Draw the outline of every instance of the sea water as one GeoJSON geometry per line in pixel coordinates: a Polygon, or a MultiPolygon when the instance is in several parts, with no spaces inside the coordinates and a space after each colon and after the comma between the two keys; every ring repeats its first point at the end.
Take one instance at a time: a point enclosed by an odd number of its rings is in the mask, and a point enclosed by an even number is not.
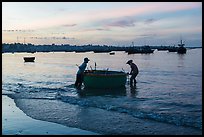
{"type": "Polygon", "coordinates": [[[15,99],[31,99],[58,100],[62,102],[77,105],[81,107],[91,107],[103,109],[110,112],[124,113],[137,118],[146,119],[182,126],[192,127],[193,128],[202,129],[202,48],[197,49],[188,49],[186,54],[177,54],[176,52],[160,51],[155,50],[153,54],[128,54],[122,51],[115,52],[115,56],[108,53],[98,53],[88,52],[84,53],[66,52],[51,52],[47,53],[39,52],[33,54],[31,53],[2,53],[2,94],[11,96],[15,99]],[[76,79],[76,73],[78,69],[77,65],[80,65],[87,56],[90,60],[87,67],[89,70],[93,69],[112,70],[130,72],[130,67],[125,63],[129,60],[132,59],[139,69],[139,73],[137,77],[137,82],[135,87],[130,87],[128,76],[125,88],[113,89],[83,89],[79,91],[74,88],[74,83],[76,79]],[[36,58],[35,62],[24,62],[23,57],[25,56],[35,56],[36,58]]]}

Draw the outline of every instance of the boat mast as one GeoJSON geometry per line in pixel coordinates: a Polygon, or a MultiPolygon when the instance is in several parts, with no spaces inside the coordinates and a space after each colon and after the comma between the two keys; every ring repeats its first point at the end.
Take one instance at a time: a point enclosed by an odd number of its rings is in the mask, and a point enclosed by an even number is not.
{"type": "Polygon", "coordinates": [[[178,46],[183,47],[184,45],[182,42],[182,37],[180,35],[180,42],[182,43],[178,44],[178,46]]]}
{"type": "Polygon", "coordinates": [[[95,69],[96,71],[96,66],[97,66],[95,61],[95,69]]]}

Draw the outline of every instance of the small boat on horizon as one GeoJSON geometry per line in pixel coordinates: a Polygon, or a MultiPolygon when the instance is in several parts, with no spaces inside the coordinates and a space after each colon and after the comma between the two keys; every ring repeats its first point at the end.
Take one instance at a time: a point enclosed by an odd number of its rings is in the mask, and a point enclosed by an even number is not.
{"type": "Polygon", "coordinates": [[[168,48],[169,53],[170,52],[177,52],[178,48],[179,47],[175,47],[175,45],[168,48]]]}
{"type": "Polygon", "coordinates": [[[94,53],[107,53],[111,52],[111,50],[93,50],[94,53]]]}
{"type": "Polygon", "coordinates": [[[35,61],[35,57],[24,57],[23,60],[24,58],[24,62],[34,62],[35,61]]]}
{"type": "Polygon", "coordinates": [[[154,52],[154,49],[151,49],[149,45],[144,45],[146,46],[143,46],[139,48],[132,47],[125,51],[129,54],[149,54],[154,52]]]}
{"type": "Polygon", "coordinates": [[[115,52],[111,52],[108,54],[112,55],[115,55],[115,52]]]}

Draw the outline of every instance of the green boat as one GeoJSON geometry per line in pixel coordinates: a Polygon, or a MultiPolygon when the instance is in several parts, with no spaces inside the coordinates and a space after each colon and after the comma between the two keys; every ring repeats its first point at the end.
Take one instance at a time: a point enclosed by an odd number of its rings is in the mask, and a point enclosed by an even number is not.
{"type": "Polygon", "coordinates": [[[84,76],[84,84],[85,88],[116,88],[125,87],[126,82],[127,78],[127,74],[125,72],[119,71],[115,71],[99,70],[93,70],[89,71],[85,71],[84,76]]]}

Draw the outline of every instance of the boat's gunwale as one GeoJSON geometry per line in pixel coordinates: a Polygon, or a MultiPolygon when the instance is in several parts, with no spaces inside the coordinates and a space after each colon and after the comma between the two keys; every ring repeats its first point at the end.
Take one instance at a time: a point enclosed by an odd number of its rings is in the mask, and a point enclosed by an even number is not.
{"type": "Polygon", "coordinates": [[[86,74],[83,76],[92,76],[96,77],[97,76],[107,77],[120,76],[124,76],[128,74],[86,74]]]}
{"type": "Polygon", "coordinates": [[[84,74],[84,76],[92,76],[97,77],[95,76],[100,77],[109,77],[120,76],[124,76],[128,75],[124,72],[120,71],[114,71],[100,70],[94,70],[90,71],[86,71],[84,74]],[[108,74],[101,74],[93,73],[97,71],[100,72],[109,72],[108,74]],[[112,73],[114,74],[110,74],[110,72],[114,72],[112,73]]]}

